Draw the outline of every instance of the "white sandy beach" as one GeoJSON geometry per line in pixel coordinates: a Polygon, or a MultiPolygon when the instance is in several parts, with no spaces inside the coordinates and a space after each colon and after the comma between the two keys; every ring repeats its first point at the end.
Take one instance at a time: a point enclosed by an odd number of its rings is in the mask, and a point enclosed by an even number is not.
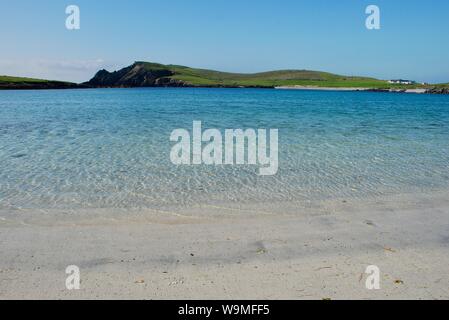
{"type": "MultiPolygon", "coordinates": [[[[374,88],[360,87],[328,87],[310,86],[294,85],[292,86],[279,86],[274,89],[283,90],[306,90],[327,91],[372,91],[374,88]]],[[[404,89],[406,90],[398,89],[392,89],[386,90],[387,92],[410,93],[422,94],[427,92],[427,89],[417,88],[404,89]]]]}
{"type": "Polygon", "coordinates": [[[129,210],[126,214],[105,210],[70,212],[56,211],[52,212],[16,211],[0,212],[0,299],[174,299],[406,299],[449,299],[449,198],[446,192],[431,195],[413,195],[360,201],[342,200],[306,205],[291,203],[238,206],[234,205],[207,206],[167,212],[129,210]],[[65,268],[69,265],[78,265],[81,271],[81,290],[68,291],[65,287],[65,268]],[[381,290],[367,290],[365,286],[365,267],[376,264],[381,270],[381,290]]]}

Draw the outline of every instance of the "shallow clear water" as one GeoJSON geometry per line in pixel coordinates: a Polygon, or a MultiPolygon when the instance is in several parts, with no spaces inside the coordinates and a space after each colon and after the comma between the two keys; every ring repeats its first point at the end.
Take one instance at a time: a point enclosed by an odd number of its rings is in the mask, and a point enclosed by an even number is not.
{"type": "Polygon", "coordinates": [[[449,184],[449,96],[355,92],[335,92],[246,89],[151,89],[52,90],[48,91],[0,91],[0,209],[17,208],[100,208],[161,207],[167,205],[189,205],[224,201],[249,202],[295,200],[302,201],[346,197],[359,198],[409,192],[422,192],[448,188],[449,184]],[[279,128],[279,173],[274,176],[258,176],[256,166],[174,166],[169,157],[172,144],[168,139],[172,130],[178,128],[191,129],[193,120],[202,120],[204,128],[279,128]]]}

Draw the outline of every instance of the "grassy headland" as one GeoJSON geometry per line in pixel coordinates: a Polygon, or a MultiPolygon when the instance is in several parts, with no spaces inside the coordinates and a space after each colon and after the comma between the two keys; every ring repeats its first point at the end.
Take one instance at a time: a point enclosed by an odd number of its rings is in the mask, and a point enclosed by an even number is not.
{"type": "Polygon", "coordinates": [[[222,72],[213,70],[194,68],[178,65],[167,65],[156,63],[139,61],[118,71],[110,72],[103,70],[99,71],[90,81],[83,84],[92,87],[248,87],[264,88],[285,87],[291,87],[348,88],[400,92],[405,90],[438,93],[448,93],[449,88],[448,84],[436,85],[413,84],[409,85],[399,84],[392,84],[385,80],[381,80],[369,77],[339,75],[325,72],[306,70],[283,70],[254,73],[240,73],[222,72]]]}
{"type": "Polygon", "coordinates": [[[47,80],[21,77],[5,76],[1,75],[0,78],[0,90],[3,89],[55,89],[76,88],[80,86],[76,84],[68,82],[47,80]]]}
{"type": "Polygon", "coordinates": [[[326,87],[359,87],[382,88],[387,88],[391,86],[388,82],[366,77],[354,77],[342,76],[330,73],[324,72],[305,70],[282,70],[248,74],[246,73],[235,73],[223,72],[205,69],[199,69],[176,65],[164,65],[155,63],[143,62],[135,62],[134,68],[144,68],[147,72],[160,71],[165,71],[171,73],[167,78],[184,83],[190,86],[247,87],[270,87],[285,86],[302,85],[326,87]]]}

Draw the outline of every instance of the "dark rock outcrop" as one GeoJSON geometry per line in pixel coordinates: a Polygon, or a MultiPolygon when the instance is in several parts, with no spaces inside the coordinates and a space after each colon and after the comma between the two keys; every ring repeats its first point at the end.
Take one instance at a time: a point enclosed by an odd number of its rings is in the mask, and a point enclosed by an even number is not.
{"type": "Polygon", "coordinates": [[[435,94],[449,94],[449,87],[434,87],[427,90],[426,93],[435,94]]]}
{"type": "Polygon", "coordinates": [[[134,63],[133,65],[114,72],[109,72],[105,70],[101,70],[89,81],[83,84],[95,88],[102,87],[180,87],[185,86],[184,82],[169,77],[175,75],[171,70],[162,68],[154,69],[147,69],[144,64],[134,63]]]}

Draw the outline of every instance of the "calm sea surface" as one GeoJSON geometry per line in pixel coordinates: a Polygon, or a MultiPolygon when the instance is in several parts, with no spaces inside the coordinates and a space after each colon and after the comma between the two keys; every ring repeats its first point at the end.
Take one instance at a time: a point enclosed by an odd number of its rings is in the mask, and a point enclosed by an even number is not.
{"type": "Polygon", "coordinates": [[[411,192],[429,192],[447,189],[449,185],[449,96],[381,93],[300,91],[248,89],[150,89],[53,90],[47,91],[0,91],[0,209],[29,208],[144,208],[221,202],[310,201],[345,197],[360,198],[411,192]],[[170,132],[178,127],[192,130],[192,120],[201,120],[204,128],[275,128],[279,129],[279,170],[276,176],[257,176],[258,166],[174,166],[168,157],[173,144],[169,140],[170,132]]]}

